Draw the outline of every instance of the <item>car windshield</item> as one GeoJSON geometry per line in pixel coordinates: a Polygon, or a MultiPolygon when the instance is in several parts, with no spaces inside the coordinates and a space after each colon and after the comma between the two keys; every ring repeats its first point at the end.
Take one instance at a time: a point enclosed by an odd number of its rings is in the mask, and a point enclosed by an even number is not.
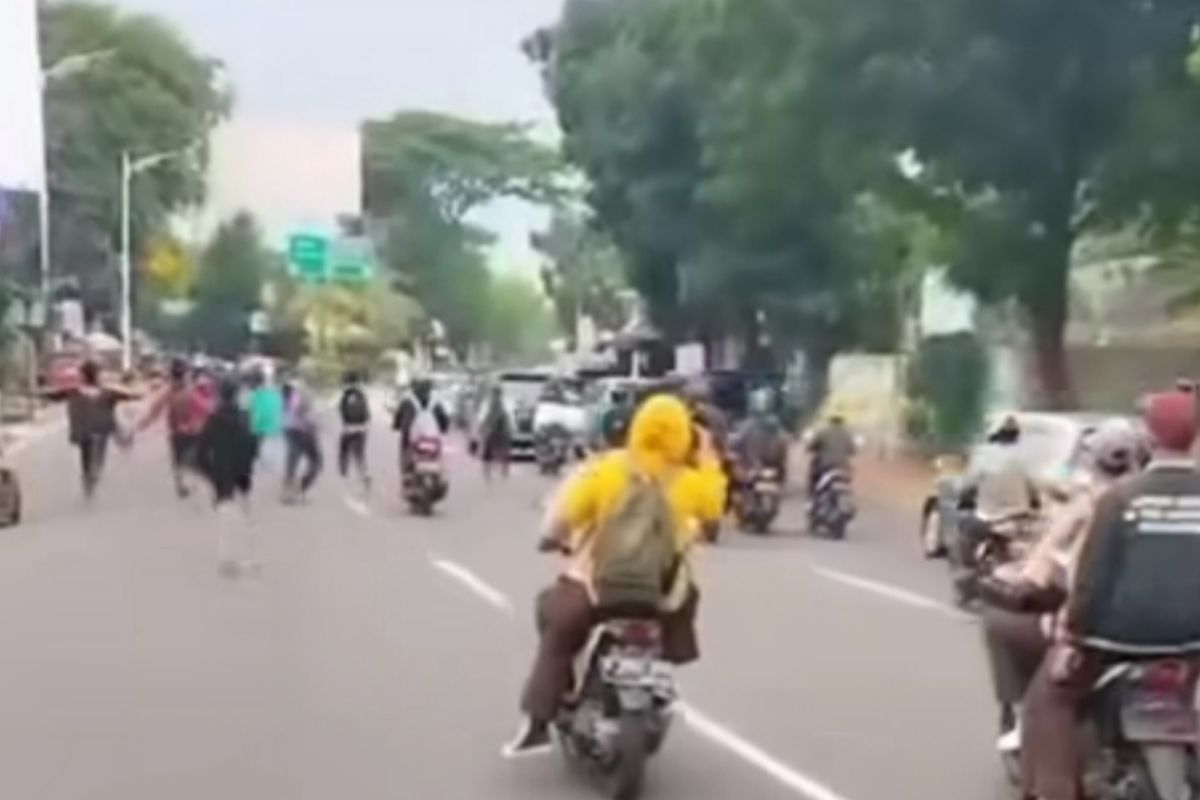
{"type": "Polygon", "coordinates": [[[548,377],[532,374],[505,374],[500,377],[499,381],[505,397],[512,403],[519,406],[533,406],[538,402],[548,381],[548,377]]]}
{"type": "Polygon", "coordinates": [[[1017,448],[1022,462],[1031,473],[1045,479],[1066,478],[1077,450],[1079,435],[1077,427],[1064,419],[1042,418],[1027,418],[1021,420],[1021,435],[1017,448]]]}

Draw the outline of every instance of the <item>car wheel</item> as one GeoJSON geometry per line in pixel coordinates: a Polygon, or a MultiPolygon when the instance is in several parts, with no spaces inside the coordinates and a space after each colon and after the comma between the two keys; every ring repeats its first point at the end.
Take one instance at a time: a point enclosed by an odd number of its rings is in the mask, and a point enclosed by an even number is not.
{"type": "Polygon", "coordinates": [[[925,509],[920,528],[920,536],[922,551],[925,557],[929,559],[939,558],[945,556],[946,548],[941,533],[941,514],[936,505],[930,505],[925,509]]]}

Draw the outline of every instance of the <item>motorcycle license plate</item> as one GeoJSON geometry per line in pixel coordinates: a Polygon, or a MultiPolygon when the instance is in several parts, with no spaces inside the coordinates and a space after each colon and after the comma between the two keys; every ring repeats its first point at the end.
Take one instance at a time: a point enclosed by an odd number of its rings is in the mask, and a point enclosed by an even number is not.
{"type": "Polygon", "coordinates": [[[673,688],[673,675],[671,665],[661,660],[617,655],[605,657],[602,661],[602,674],[607,682],[617,686],[646,688],[658,691],[667,690],[673,688]]]}
{"type": "Polygon", "coordinates": [[[417,462],[416,467],[416,472],[423,474],[431,475],[440,473],[441,469],[439,463],[431,461],[427,461],[425,462],[417,462]]]}
{"type": "Polygon", "coordinates": [[[1200,717],[1195,709],[1173,699],[1161,698],[1132,698],[1121,705],[1122,730],[1130,742],[1180,743],[1195,743],[1200,735],[1200,717]]]}
{"type": "Polygon", "coordinates": [[[773,481],[761,481],[756,484],[755,489],[759,493],[771,495],[777,494],[779,491],[779,485],[773,481]]]}

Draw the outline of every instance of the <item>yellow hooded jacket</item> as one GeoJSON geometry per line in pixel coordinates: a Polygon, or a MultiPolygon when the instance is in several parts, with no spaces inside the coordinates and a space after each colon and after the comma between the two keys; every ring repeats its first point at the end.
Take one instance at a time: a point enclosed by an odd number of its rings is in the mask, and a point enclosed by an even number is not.
{"type": "Polygon", "coordinates": [[[571,550],[574,555],[566,574],[590,586],[594,565],[592,554],[595,534],[623,497],[634,471],[663,483],[668,503],[674,514],[677,547],[684,555],[696,539],[700,523],[719,521],[724,513],[726,482],[721,466],[709,453],[694,454],[694,437],[689,413],[683,403],[671,396],[659,395],[645,401],[632,421],[626,448],[601,455],[582,468],[564,487],[551,511],[552,519],[566,523],[572,532],[571,550]]]}

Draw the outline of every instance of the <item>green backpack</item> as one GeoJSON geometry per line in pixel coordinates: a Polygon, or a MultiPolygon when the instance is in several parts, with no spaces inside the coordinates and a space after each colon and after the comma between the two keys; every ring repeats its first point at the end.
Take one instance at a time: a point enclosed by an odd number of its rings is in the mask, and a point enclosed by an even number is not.
{"type": "Polygon", "coordinates": [[[674,533],[675,519],[661,483],[642,475],[631,467],[629,484],[613,511],[598,529],[594,553],[594,584],[599,608],[660,607],[666,596],[671,572],[678,561],[674,533]]]}

